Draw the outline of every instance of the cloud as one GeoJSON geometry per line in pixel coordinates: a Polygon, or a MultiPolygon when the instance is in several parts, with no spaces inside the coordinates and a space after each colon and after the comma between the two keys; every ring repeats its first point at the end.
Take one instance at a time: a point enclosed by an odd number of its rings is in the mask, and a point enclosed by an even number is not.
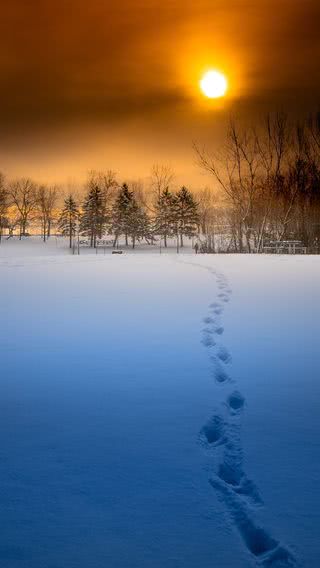
{"type": "Polygon", "coordinates": [[[208,114],[202,114],[193,101],[202,65],[222,65],[231,75],[236,88],[235,97],[225,109],[239,110],[247,116],[254,115],[261,104],[264,108],[288,105],[309,109],[310,105],[316,105],[320,95],[320,80],[318,72],[320,41],[318,30],[320,11],[317,0],[208,0],[119,0],[115,2],[102,0],[30,0],[3,0],[0,24],[0,86],[1,94],[0,119],[2,132],[1,143],[3,148],[7,140],[24,139],[36,131],[42,133],[44,146],[54,130],[64,133],[69,127],[81,129],[81,124],[102,124],[122,127],[128,120],[136,120],[138,124],[135,135],[141,141],[151,131],[155,137],[158,128],[175,134],[175,144],[178,149],[179,138],[196,132],[198,137],[208,130],[208,114]]]}

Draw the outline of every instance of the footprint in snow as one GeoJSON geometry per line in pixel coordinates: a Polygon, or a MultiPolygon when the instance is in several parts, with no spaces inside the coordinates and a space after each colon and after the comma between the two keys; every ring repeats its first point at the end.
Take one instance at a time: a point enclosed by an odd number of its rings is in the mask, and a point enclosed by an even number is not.
{"type": "MultiPolygon", "coordinates": [[[[234,456],[226,455],[222,464],[220,464],[218,471],[217,476],[225,485],[225,490],[231,490],[247,502],[255,506],[259,506],[263,505],[263,501],[257,488],[253,481],[247,478],[241,467],[241,463],[237,457],[237,452],[234,456]]],[[[223,484],[220,488],[222,492],[223,484]]]]}
{"type": "Polygon", "coordinates": [[[218,357],[212,355],[211,360],[213,364],[213,376],[216,382],[220,384],[231,382],[231,378],[228,374],[223,368],[220,362],[217,358],[218,357]]]}
{"type": "Polygon", "coordinates": [[[223,303],[226,304],[229,302],[230,302],[230,298],[224,294],[222,294],[218,296],[223,303]]]}
{"type": "Polygon", "coordinates": [[[226,347],[222,346],[220,346],[217,353],[217,356],[223,363],[228,364],[230,363],[232,359],[231,355],[226,347]]]}
{"type": "Polygon", "coordinates": [[[214,333],[219,334],[217,335],[222,335],[224,332],[224,328],[221,326],[216,327],[214,329],[214,333]]]}
{"type": "Polygon", "coordinates": [[[218,294],[218,298],[221,298],[219,299],[224,300],[226,298],[228,298],[228,294],[225,292],[221,292],[218,294]]]}
{"type": "Polygon", "coordinates": [[[203,335],[212,335],[214,334],[214,330],[210,327],[204,327],[202,331],[203,335]]]}
{"type": "Polygon", "coordinates": [[[214,415],[203,427],[200,432],[200,439],[207,444],[214,446],[220,445],[224,442],[225,438],[225,424],[223,419],[218,415],[214,415]]]}
{"type": "MultiPolygon", "coordinates": [[[[247,478],[242,469],[242,449],[239,437],[239,426],[236,422],[232,423],[218,415],[214,415],[202,428],[199,435],[201,440],[207,447],[224,446],[222,461],[209,482],[218,492],[225,505],[227,510],[247,549],[259,566],[266,568],[298,568],[298,563],[290,550],[275,538],[266,530],[257,524],[252,516],[252,510],[249,505],[259,506],[263,503],[258,490],[253,481],[247,478]]],[[[220,364],[230,362],[231,357],[227,349],[220,345],[216,355],[211,357],[214,366],[213,374],[217,383],[224,383],[232,380],[220,364]]],[[[227,397],[226,404],[231,416],[238,416],[242,411],[245,404],[245,399],[239,391],[234,391],[227,397]]],[[[220,302],[229,303],[232,291],[223,275],[217,275],[216,279],[219,291],[218,296],[220,302]]],[[[208,317],[203,321],[211,327],[205,330],[204,343],[212,347],[212,333],[222,335],[224,331],[223,326],[216,326],[214,318],[208,317]]],[[[221,303],[215,302],[209,305],[216,315],[220,315],[223,310],[221,303]]]]}
{"type": "Polygon", "coordinates": [[[216,308],[213,310],[214,314],[219,315],[221,315],[223,312],[223,308],[221,307],[217,307],[219,308],[216,308]]]}
{"type": "Polygon", "coordinates": [[[266,530],[259,526],[251,516],[250,511],[239,495],[230,488],[215,475],[209,481],[213,488],[217,490],[227,507],[228,512],[232,519],[247,549],[261,566],[273,568],[297,568],[298,565],[292,553],[266,530]]]}
{"type": "Polygon", "coordinates": [[[209,316],[210,317],[205,317],[203,320],[204,323],[207,324],[214,324],[215,322],[214,318],[213,318],[209,316]]]}
{"type": "Polygon", "coordinates": [[[245,403],[245,399],[239,391],[235,391],[229,395],[227,399],[227,405],[231,414],[235,415],[240,413],[243,409],[245,403]]]}
{"type": "Polygon", "coordinates": [[[217,344],[216,343],[211,333],[205,333],[202,338],[201,343],[206,347],[213,347],[217,344]]]}

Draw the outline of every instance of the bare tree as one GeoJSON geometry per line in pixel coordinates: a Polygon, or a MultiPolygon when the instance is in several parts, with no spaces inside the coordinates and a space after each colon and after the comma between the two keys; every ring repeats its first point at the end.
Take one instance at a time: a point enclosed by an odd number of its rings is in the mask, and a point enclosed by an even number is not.
{"type": "Polygon", "coordinates": [[[147,203],[147,194],[143,181],[139,179],[128,180],[127,184],[130,189],[134,194],[135,198],[140,205],[144,207],[146,207],[147,203]]]}
{"type": "Polygon", "coordinates": [[[171,186],[174,179],[174,173],[171,166],[163,164],[154,164],[152,168],[151,175],[151,188],[154,195],[154,201],[158,202],[163,191],[169,190],[171,186]]]}
{"type": "Polygon", "coordinates": [[[320,161],[320,112],[318,112],[314,115],[309,117],[307,124],[308,133],[309,135],[310,147],[312,150],[314,159],[318,162],[320,161]]]}
{"type": "Polygon", "coordinates": [[[57,186],[53,186],[48,188],[47,202],[47,206],[46,210],[47,214],[47,237],[51,237],[51,233],[52,223],[57,219],[56,214],[56,207],[58,199],[58,190],[57,186]]]}
{"type": "Polygon", "coordinates": [[[12,200],[13,205],[16,209],[19,215],[20,231],[20,239],[26,232],[27,225],[32,214],[35,213],[37,205],[37,188],[34,182],[28,178],[21,178],[10,183],[8,189],[8,193],[12,200]]]}
{"type": "Polygon", "coordinates": [[[215,193],[210,187],[206,187],[199,191],[197,195],[199,220],[200,224],[200,233],[205,236],[207,250],[215,252],[215,238],[218,227],[219,219],[221,220],[222,216],[221,207],[221,197],[216,190],[215,193]]]}
{"type": "MultiPolygon", "coordinates": [[[[316,170],[315,159],[311,158],[312,150],[317,147],[315,125],[309,137],[304,124],[298,125],[294,130],[289,122],[288,117],[282,112],[266,118],[262,126],[257,130],[253,128],[241,128],[233,122],[230,123],[226,141],[220,153],[214,154],[195,145],[199,166],[211,174],[224,193],[231,223],[235,250],[241,252],[245,250],[249,252],[262,250],[264,236],[273,237],[280,240],[285,238],[297,214],[298,196],[306,192],[306,181],[301,176],[311,169],[316,170]]],[[[291,232],[297,233],[297,225],[291,232]]]]}
{"type": "Polygon", "coordinates": [[[102,171],[98,170],[91,170],[88,174],[88,179],[86,185],[86,191],[87,189],[94,186],[99,187],[107,203],[113,201],[116,195],[119,185],[116,178],[116,173],[111,170],[102,171]]]}
{"type": "Polygon", "coordinates": [[[268,115],[265,120],[263,131],[258,139],[258,145],[262,165],[263,173],[261,184],[260,207],[257,229],[257,252],[261,251],[264,236],[271,214],[274,221],[276,218],[276,212],[278,197],[283,188],[289,155],[290,148],[292,144],[292,133],[286,113],[276,113],[274,116],[268,115]]]}
{"type": "Polygon", "coordinates": [[[234,211],[233,217],[238,220],[237,239],[239,251],[243,252],[243,238],[245,238],[247,249],[250,253],[255,200],[259,189],[258,181],[261,164],[257,135],[254,129],[240,130],[234,122],[230,122],[226,142],[221,153],[217,155],[194,145],[200,167],[212,175],[228,199],[234,211]]]}
{"type": "Polygon", "coordinates": [[[7,219],[7,215],[9,206],[9,202],[8,193],[5,186],[5,180],[4,176],[1,172],[0,175],[0,242],[1,244],[3,229],[7,224],[8,220],[7,219]]]}
{"type": "Polygon", "coordinates": [[[15,213],[15,214],[10,211],[9,212],[6,222],[7,227],[9,232],[9,236],[8,238],[12,237],[17,227],[20,227],[20,216],[18,212],[15,213]]]}
{"type": "Polygon", "coordinates": [[[43,239],[45,243],[47,237],[50,237],[51,231],[51,226],[53,219],[54,213],[54,209],[57,202],[58,194],[56,186],[50,187],[42,185],[37,188],[37,194],[36,198],[37,202],[37,206],[39,211],[42,228],[43,239]]]}

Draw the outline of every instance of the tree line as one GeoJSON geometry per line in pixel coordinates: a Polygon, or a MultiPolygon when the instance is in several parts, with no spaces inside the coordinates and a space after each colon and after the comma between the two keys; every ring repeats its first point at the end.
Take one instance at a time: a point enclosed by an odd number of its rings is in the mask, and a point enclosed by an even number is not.
{"type": "Polygon", "coordinates": [[[52,226],[56,217],[56,212],[55,208],[58,200],[58,191],[57,187],[37,184],[28,178],[21,178],[7,183],[4,175],[0,173],[0,243],[2,238],[4,229],[8,229],[10,236],[18,229],[20,238],[27,234],[27,230],[31,220],[41,225],[44,240],[50,237],[52,226]]]}
{"type": "Polygon", "coordinates": [[[58,227],[61,233],[69,238],[69,243],[71,248],[73,238],[78,234],[88,237],[90,247],[96,247],[98,240],[107,234],[113,235],[115,247],[122,236],[127,247],[130,243],[134,249],[137,241],[144,240],[148,243],[153,243],[157,237],[163,240],[164,247],[167,247],[168,238],[175,237],[179,247],[184,247],[184,237],[194,237],[198,232],[199,222],[198,205],[190,191],[185,186],[176,192],[172,192],[167,188],[161,190],[152,210],[148,212],[148,207],[139,199],[134,190],[129,188],[128,184],[124,183],[113,197],[111,187],[93,177],[89,182],[89,186],[81,207],[71,195],[66,198],[58,222],[58,227]]]}
{"type": "Polygon", "coordinates": [[[227,250],[239,252],[260,252],[265,244],[272,241],[299,240],[312,252],[320,253],[320,113],[298,122],[292,122],[285,113],[278,113],[272,116],[267,116],[260,127],[242,127],[234,121],[230,123],[224,143],[218,152],[212,152],[198,145],[194,145],[200,167],[211,176],[220,192],[218,200],[211,197],[211,225],[215,226],[223,224],[228,227],[228,237],[227,250]]]}
{"type": "Polygon", "coordinates": [[[17,227],[20,238],[26,234],[30,223],[40,223],[43,241],[50,237],[53,221],[59,233],[69,238],[69,246],[72,247],[74,237],[80,235],[87,238],[91,247],[96,247],[100,239],[109,234],[113,236],[115,247],[121,237],[134,248],[137,242],[144,239],[148,243],[154,243],[155,239],[163,239],[163,246],[167,247],[169,237],[175,238],[178,247],[184,247],[184,237],[192,237],[198,234],[199,228],[198,204],[192,192],[185,187],[175,191],[169,188],[172,178],[171,169],[164,166],[155,166],[153,170],[152,185],[153,189],[151,201],[144,195],[140,184],[135,182],[119,185],[113,172],[91,172],[86,185],[83,199],[78,199],[71,193],[65,197],[62,207],[57,207],[59,194],[57,188],[43,185],[38,186],[29,179],[23,179],[6,184],[2,175],[0,189],[0,236],[6,227],[11,235],[17,227]]]}
{"type": "Polygon", "coordinates": [[[175,188],[173,172],[169,166],[155,165],[152,170],[147,191],[141,182],[135,181],[119,184],[113,171],[90,173],[80,198],[71,192],[60,204],[61,193],[56,186],[40,185],[27,178],[8,182],[0,173],[0,240],[5,227],[10,235],[17,231],[20,236],[25,235],[32,223],[40,226],[44,241],[50,236],[53,227],[69,239],[70,246],[75,235],[83,235],[92,247],[96,247],[99,239],[108,234],[112,236],[115,246],[122,237],[126,245],[134,246],[143,239],[148,243],[159,241],[167,248],[170,239],[174,239],[178,248],[184,246],[184,238],[196,236],[203,251],[214,252],[261,252],[264,246],[274,241],[294,240],[301,241],[311,252],[320,253],[320,113],[293,123],[284,112],[266,116],[260,125],[253,127],[234,122],[230,123],[224,139],[217,151],[210,151],[198,145],[194,146],[199,167],[211,177],[210,186],[192,192],[185,187],[175,188]]]}

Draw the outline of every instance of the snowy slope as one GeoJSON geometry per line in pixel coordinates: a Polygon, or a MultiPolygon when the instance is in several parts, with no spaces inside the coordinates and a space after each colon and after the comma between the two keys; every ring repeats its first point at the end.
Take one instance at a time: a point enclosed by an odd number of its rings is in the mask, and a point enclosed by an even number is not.
{"type": "Polygon", "coordinates": [[[0,245],[1,294],[0,499],[1,533],[0,564],[6,568],[181,568],[246,568],[257,565],[277,567],[302,566],[316,568],[319,564],[318,528],[320,524],[319,361],[318,343],[320,315],[318,258],[312,257],[204,256],[164,254],[87,255],[71,256],[61,247],[15,243],[0,245]]]}

